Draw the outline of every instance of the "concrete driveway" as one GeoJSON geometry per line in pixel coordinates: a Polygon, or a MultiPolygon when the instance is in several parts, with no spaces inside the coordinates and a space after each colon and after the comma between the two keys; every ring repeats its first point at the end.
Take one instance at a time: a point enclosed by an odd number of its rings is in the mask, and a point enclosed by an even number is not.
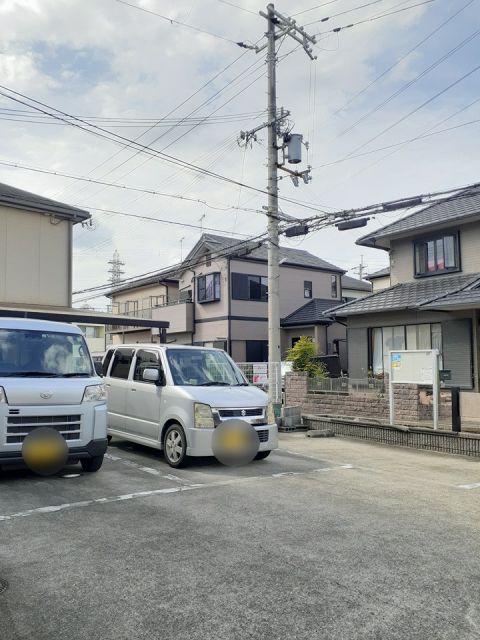
{"type": "Polygon", "coordinates": [[[108,458],[99,474],[83,474],[73,466],[62,476],[45,479],[21,471],[0,475],[0,577],[10,585],[0,596],[0,636],[1,640],[166,639],[170,640],[289,639],[480,639],[480,580],[479,539],[480,461],[339,439],[306,439],[302,433],[281,436],[281,449],[266,460],[237,469],[226,468],[212,460],[198,460],[188,469],[173,471],[157,452],[118,441],[109,448],[108,458]]]}

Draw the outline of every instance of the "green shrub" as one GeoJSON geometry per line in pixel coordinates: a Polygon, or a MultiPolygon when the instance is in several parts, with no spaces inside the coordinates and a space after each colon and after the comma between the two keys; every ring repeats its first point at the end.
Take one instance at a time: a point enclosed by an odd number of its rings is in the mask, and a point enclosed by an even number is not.
{"type": "Polygon", "coordinates": [[[312,377],[328,378],[328,373],[324,363],[315,363],[313,359],[317,354],[315,345],[311,338],[306,336],[302,336],[291,349],[288,350],[286,360],[292,362],[292,370],[296,372],[307,372],[309,377],[314,378],[312,377]]]}

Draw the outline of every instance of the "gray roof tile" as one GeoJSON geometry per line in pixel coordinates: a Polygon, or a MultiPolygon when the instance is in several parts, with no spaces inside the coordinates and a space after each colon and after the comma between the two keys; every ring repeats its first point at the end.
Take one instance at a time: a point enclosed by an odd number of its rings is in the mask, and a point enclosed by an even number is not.
{"type": "Polygon", "coordinates": [[[455,293],[450,294],[439,298],[422,306],[422,309],[426,309],[439,310],[443,309],[448,310],[452,308],[470,308],[480,306],[480,289],[468,289],[455,293]]]}
{"type": "Polygon", "coordinates": [[[347,289],[351,289],[361,291],[365,291],[369,292],[373,289],[371,283],[344,275],[341,278],[342,288],[347,289]]]}
{"type": "Polygon", "coordinates": [[[480,186],[476,186],[457,194],[436,202],[358,239],[356,244],[367,246],[375,246],[388,249],[389,243],[385,240],[391,236],[406,235],[410,232],[417,232],[428,228],[428,227],[451,222],[455,222],[480,215],[480,186]]]}
{"type": "Polygon", "coordinates": [[[79,222],[91,218],[90,213],[84,210],[26,191],[13,187],[4,183],[0,183],[0,205],[3,205],[14,208],[42,213],[54,214],[61,218],[79,222]]]}
{"type": "Polygon", "coordinates": [[[375,279],[377,278],[386,277],[390,275],[390,267],[385,267],[387,268],[381,269],[368,275],[367,278],[369,280],[375,279]]]}
{"type": "MultiPolygon", "coordinates": [[[[279,247],[280,264],[287,264],[331,271],[343,274],[344,270],[304,250],[285,247],[279,247]]],[[[203,234],[199,241],[190,254],[195,252],[200,243],[204,243],[210,247],[213,251],[218,251],[229,248],[239,243],[238,239],[210,234],[203,234]]],[[[245,247],[256,247],[240,257],[247,259],[255,259],[263,261],[267,261],[267,248],[264,243],[260,247],[256,246],[259,243],[246,241],[245,247]]],[[[244,253],[241,247],[238,253],[244,253]]]]}
{"type": "Polygon", "coordinates": [[[480,273],[475,274],[449,275],[426,278],[412,282],[397,285],[327,311],[327,315],[347,316],[361,314],[366,314],[419,308],[447,294],[457,292],[480,279],[480,273]]]}
{"type": "Polygon", "coordinates": [[[324,315],[324,312],[332,307],[333,299],[322,299],[314,298],[284,318],[281,322],[281,327],[316,324],[326,324],[330,322],[329,318],[324,315]]]}

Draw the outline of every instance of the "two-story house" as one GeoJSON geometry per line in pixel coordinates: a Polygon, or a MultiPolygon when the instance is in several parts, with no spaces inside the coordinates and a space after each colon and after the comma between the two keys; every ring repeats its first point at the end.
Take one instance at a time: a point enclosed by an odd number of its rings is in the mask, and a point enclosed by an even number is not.
{"type": "MultiPolygon", "coordinates": [[[[162,337],[168,324],[136,317],[128,319],[90,310],[72,308],[72,238],[74,225],[87,221],[91,217],[89,212],[0,182],[0,317],[28,317],[77,323],[84,327],[97,325],[97,333],[104,334],[105,326],[114,320],[118,325],[133,324],[155,328],[162,337]]],[[[95,344],[104,350],[104,340],[95,344]]]]}
{"type": "MultiPolygon", "coordinates": [[[[465,390],[479,391],[480,248],[480,187],[466,190],[430,205],[359,239],[356,244],[389,252],[391,285],[359,300],[350,302],[333,310],[328,313],[348,320],[349,376],[356,378],[366,378],[369,372],[379,376],[387,372],[389,351],[393,349],[438,349],[442,356],[442,367],[451,371],[451,380],[447,385],[460,387],[465,390]]],[[[479,394],[473,399],[464,393],[462,402],[471,405],[480,398],[479,394]]]]}
{"type": "MultiPolygon", "coordinates": [[[[237,362],[260,362],[268,359],[268,316],[267,249],[264,243],[246,242],[240,245],[237,239],[204,233],[184,261],[178,273],[176,288],[171,285],[168,303],[155,305],[148,312],[152,317],[170,321],[168,340],[178,343],[220,347],[227,350],[237,362]]],[[[280,247],[280,306],[282,321],[282,355],[303,335],[309,335],[315,340],[321,353],[334,353],[341,340],[345,341],[345,326],[323,315],[324,311],[342,300],[342,282],[343,270],[303,250],[280,247]]],[[[132,305],[144,298],[148,287],[152,287],[149,295],[156,296],[165,285],[165,280],[174,277],[172,271],[165,270],[150,277],[110,292],[113,306],[120,302],[132,305]]],[[[348,286],[369,289],[369,285],[349,278],[348,286]]],[[[116,340],[131,339],[131,337],[115,336],[116,340]]]]}

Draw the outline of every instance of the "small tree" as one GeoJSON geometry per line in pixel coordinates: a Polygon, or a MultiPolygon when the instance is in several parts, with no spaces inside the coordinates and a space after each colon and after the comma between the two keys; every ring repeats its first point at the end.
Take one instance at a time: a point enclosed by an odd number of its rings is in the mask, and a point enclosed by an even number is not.
{"type": "Polygon", "coordinates": [[[324,363],[317,363],[313,362],[313,358],[317,355],[315,345],[310,337],[302,336],[291,349],[288,350],[286,360],[292,362],[292,371],[303,372],[307,372],[310,378],[317,377],[324,378],[328,377],[328,373],[324,363]]]}

